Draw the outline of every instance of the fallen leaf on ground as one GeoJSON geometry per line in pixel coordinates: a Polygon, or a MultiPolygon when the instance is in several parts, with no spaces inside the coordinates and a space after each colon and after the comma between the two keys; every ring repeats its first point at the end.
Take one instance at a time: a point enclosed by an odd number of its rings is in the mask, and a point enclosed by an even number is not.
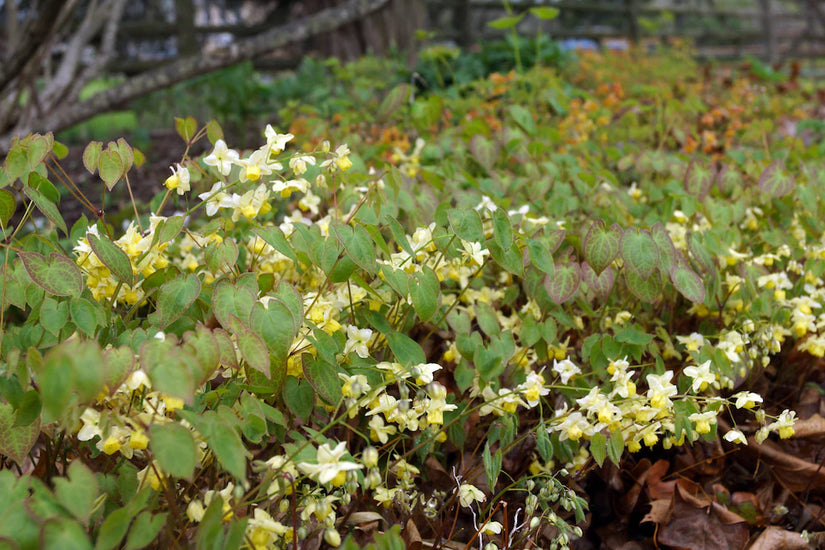
{"type": "Polygon", "coordinates": [[[774,526],[768,526],[759,536],[750,547],[750,550],[803,550],[809,548],[808,544],[800,534],[782,529],[774,526]]]}

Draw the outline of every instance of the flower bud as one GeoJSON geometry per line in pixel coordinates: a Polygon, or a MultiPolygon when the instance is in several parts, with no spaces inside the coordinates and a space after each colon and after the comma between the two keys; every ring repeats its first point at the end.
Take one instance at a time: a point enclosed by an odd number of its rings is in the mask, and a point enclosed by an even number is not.
{"type": "Polygon", "coordinates": [[[338,531],[334,529],[327,529],[324,533],[324,540],[331,546],[336,547],[340,546],[341,542],[341,537],[338,531]]]}
{"type": "Polygon", "coordinates": [[[365,448],[362,452],[362,462],[367,468],[371,468],[377,466],[379,455],[378,450],[374,447],[370,446],[365,448]]]}

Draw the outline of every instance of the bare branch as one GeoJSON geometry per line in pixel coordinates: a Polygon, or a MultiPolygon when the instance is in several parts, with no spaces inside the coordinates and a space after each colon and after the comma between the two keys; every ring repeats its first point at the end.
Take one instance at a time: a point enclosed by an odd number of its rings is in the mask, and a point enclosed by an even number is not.
{"type": "Polygon", "coordinates": [[[26,25],[20,32],[12,54],[8,56],[7,61],[0,70],[0,93],[4,93],[10,82],[23,71],[24,67],[35,57],[37,52],[44,44],[48,43],[49,39],[56,29],[56,23],[65,3],[65,0],[44,0],[37,7],[36,15],[30,19],[26,25]]]}
{"type": "MultiPolygon", "coordinates": [[[[273,28],[253,37],[240,41],[215,52],[192,55],[131,78],[122,84],[99,93],[81,103],[66,101],[64,105],[29,123],[22,116],[13,131],[7,133],[0,138],[0,150],[7,149],[13,137],[36,131],[59,131],[72,125],[123,105],[134,99],[185,80],[242,62],[270,52],[291,43],[297,42],[356,21],[386,5],[390,0],[349,0],[341,5],[318,12],[299,20],[273,28]]],[[[111,17],[104,41],[113,40],[112,21],[111,17]]],[[[92,73],[85,73],[82,77],[87,77],[92,73]]],[[[123,0],[116,0],[122,4],[123,0]]]]}

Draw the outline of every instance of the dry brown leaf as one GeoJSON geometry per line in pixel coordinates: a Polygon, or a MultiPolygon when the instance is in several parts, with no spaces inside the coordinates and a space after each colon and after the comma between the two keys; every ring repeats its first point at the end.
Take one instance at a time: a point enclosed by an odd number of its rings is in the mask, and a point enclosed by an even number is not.
{"type": "Polygon", "coordinates": [[[712,499],[703,491],[701,487],[696,484],[691,482],[684,478],[680,478],[676,484],[677,491],[682,500],[696,508],[706,508],[712,504],[712,499]]]}
{"type": "Polygon", "coordinates": [[[651,510],[642,518],[642,523],[649,522],[660,524],[664,524],[669,522],[671,515],[673,502],[671,497],[666,499],[660,499],[650,502],[651,510]]]}
{"type": "Polygon", "coordinates": [[[409,518],[402,532],[402,537],[405,543],[405,547],[409,550],[422,550],[423,546],[422,540],[418,530],[413,520],[409,518]]]}
{"type": "Polygon", "coordinates": [[[710,505],[713,511],[723,524],[727,525],[739,523],[746,523],[747,521],[743,517],[727,508],[718,502],[714,502],[710,505]]]}
{"type": "Polygon", "coordinates": [[[658,538],[658,543],[676,548],[693,550],[742,549],[747,545],[749,528],[746,523],[724,524],[716,513],[712,513],[706,508],[698,508],[682,499],[682,492],[678,489],[674,494],[674,505],[671,522],[660,527],[658,538]]]}
{"type": "Polygon", "coordinates": [[[797,420],[794,424],[794,438],[817,437],[825,436],[825,419],[817,413],[808,418],[797,420]]]}
{"type": "Polygon", "coordinates": [[[750,550],[805,550],[809,548],[808,544],[800,534],[782,529],[774,526],[768,526],[750,546],[750,550]]]}
{"type": "Polygon", "coordinates": [[[662,459],[653,464],[650,468],[646,478],[647,493],[651,500],[670,498],[672,495],[676,484],[676,480],[664,482],[661,478],[666,474],[670,467],[670,462],[666,460],[662,459]]]}
{"type": "Polygon", "coordinates": [[[758,445],[753,438],[748,438],[749,447],[758,452],[765,461],[773,467],[773,472],[786,488],[794,492],[825,487],[825,467],[785,453],[779,445],[769,440],[765,441],[762,445],[758,445]]]}
{"type": "Polygon", "coordinates": [[[646,479],[649,473],[650,463],[648,459],[641,459],[634,469],[628,473],[634,481],[634,482],[620,498],[619,505],[616,509],[630,512],[635,509],[642,489],[644,487],[646,479]]]}

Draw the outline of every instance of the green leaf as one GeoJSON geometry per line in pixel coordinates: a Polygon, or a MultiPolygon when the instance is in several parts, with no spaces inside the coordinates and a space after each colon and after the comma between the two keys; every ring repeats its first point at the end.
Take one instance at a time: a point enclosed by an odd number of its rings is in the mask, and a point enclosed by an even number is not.
{"type": "Polygon", "coordinates": [[[60,194],[56,187],[47,179],[37,172],[33,171],[29,173],[28,180],[28,186],[40,192],[46,200],[57,205],[60,201],[60,194]]]}
{"type": "Polygon", "coordinates": [[[128,144],[124,138],[118,138],[116,143],[117,147],[117,152],[123,164],[123,172],[124,174],[130,170],[134,162],[134,154],[131,147],[128,144]]]}
{"type": "Polygon", "coordinates": [[[732,194],[737,189],[742,189],[744,186],[744,180],[740,171],[736,167],[729,165],[724,165],[717,175],[716,184],[721,192],[727,194],[732,194]]]}
{"type": "Polygon", "coordinates": [[[153,515],[147,510],[143,510],[136,518],[130,529],[125,548],[125,550],[138,550],[147,546],[155,540],[166,522],[168,514],[162,513],[153,515]]]}
{"type": "Polygon", "coordinates": [[[582,262],[582,278],[588,288],[604,301],[608,298],[615,282],[615,273],[612,266],[608,266],[601,274],[597,275],[591,266],[586,262],[582,262]]]}
{"type": "Polygon", "coordinates": [[[460,238],[465,241],[483,243],[484,241],[484,232],[481,219],[477,211],[473,210],[456,209],[452,209],[447,212],[449,223],[454,233],[460,238]]]}
{"type": "Polygon", "coordinates": [[[624,232],[621,238],[620,245],[622,256],[627,266],[643,279],[648,279],[655,269],[659,260],[659,253],[655,242],[648,231],[641,231],[636,228],[628,228],[624,232]]]}
{"type": "Polygon", "coordinates": [[[416,313],[422,322],[429,321],[437,311],[440,291],[440,286],[437,275],[431,268],[425,266],[421,272],[415,273],[409,278],[409,293],[416,313]]]}
{"type": "Polygon", "coordinates": [[[79,459],[71,462],[68,469],[68,478],[60,477],[54,479],[54,487],[55,495],[60,503],[77,519],[84,524],[88,522],[99,493],[98,483],[94,473],[90,470],[79,459]]]}
{"type": "Polygon", "coordinates": [[[213,273],[231,272],[237,261],[239,254],[238,247],[232,238],[228,237],[219,242],[214,242],[209,244],[205,253],[205,257],[208,269],[213,273]]]}
{"type": "Polygon", "coordinates": [[[398,362],[404,366],[407,367],[426,363],[426,356],[422,348],[416,341],[401,333],[397,332],[388,332],[385,336],[390,347],[398,362]]]}
{"type": "Polygon", "coordinates": [[[55,140],[53,144],[52,152],[58,160],[62,160],[67,156],[69,151],[67,146],[61,142],[55,140]]]}
{"type": "Polygon", "coordinates": [[[162,244],[174,240],[180,232],[182,230],[185,220],[184,216],[172,216],[165,220],[158,230],[157,244],[162,244]]]}
{"type": "Polygon", "coordinates": [[[235,285],[224,280],[218,283],[214,289],[212,299],[212,304],[214,315],[224,328],[230,327],[230,316],[234,315],[244,323],[248,323],[253,308],[257,302],[257,300],[254,292],[246,287],[235,285]]]}
{"type": "Polygon", "coordinates": [[[0,454],[4,455],[8,457],[19,465],[22,465],[28,454],[36,442],[40,432],[40,422],[39,418],[27,426],[14,426],[15,422],[15,411],[11,404],[0,403],[0,454]]]}
{"type": "Polygon", "coordinates": [[[617,224],[613,224],[610,228],[606,228],[606,224],[603,220],[599,219],[594,221],[588,231],[584,241],[584,255],[586,260],[597,276],[601,274],[604,269],[607,268],[619,252],[622,235],[622,230],[617,224]]]}
{"type": "Polygon", "coordinates": [[[502,462],[502,454],[500,449],[496,450],[495,454],[491,454],[489,440],[485,445],[482,455],[482,459],[485,471],[487,484],[491,491],[495,491],[496,484],[501,470],[502,462]]]}
{"type": "Polygon", "coordinates": [[[501,17],[487,23],[487,25],[491,27],[496,29],[503,30],[509,29],[515,27],[521,21],[524,16],[523,12],[522,14],[501,17]]]}
{"type": "Polygon", "coordinates": [[[131,347],[124,346],[117,348],[109,348],[104,351],[104,363],[105,367],[103,373],[105,390],[111,395],[116,391],[131,373],[134,369],[136,361],[134,352],[131,347]]]}
{"type": "Polygon", "coordinates": [[[513,230],[508,214],[501,209],[498,209],[492,213],[493,225],[493,237],[496,242],[504,251],[508,251],[513,245],[513,230]]]}
{"type": "Polygon", "coordinates": [[[282,391],[284,402],[292,413],[297,417],[305,422],[309,419],[313,409],[315,400],[315,393],[313,387],[306,381],[302,381],[292,376],[287,376],[282,391]]]}
{"type": "Polygon", "coordinates": [[[607,446],[607,454],[611,461],[617,466],[619,467],[624,448],[624,441],[622,433],[619,428],[611,433],[607,446]]]}
{"type": "Polygon", "coordinates": [[[45,550],[91,550],[92,546],[83,528],[77,523],[66,518],[53,518],[46,521],[41,530],[42,544],[41,548],[45,550]]]}
{"type": "MultiPolygon", "coordinates": [[[[691,254],[696,260],[704,272],[710,274],[715,274],[715,264],[714,259],[703,243],[701,234],[697,232],[689,233],[687,240],[688,248],[691,254]]],[[[674,263],[679,263],[678,261],[674,263]]]]}
{"type": "Polygon", "coordinates": [[[208,411],[202,415],[202,421],[193,424],[203,434],[209,447],[224,468],[237,479],[246,479],[246,460],[249,454],[236,428],[227,420],[228,416],[237,420],[234,413],[228,408],[228,415],[220,415],[212,411],[208,411]]]}
{"type": "Polygon", "coordinates": [[[794,189],[796,185],[793,175],[787,170],[783,161],[778,159],[773,162],[764,170],[759,179],[758,186],[761,191],[777,198],[790,194],[794,189]]]}
{"type": "Polygon", "coordinates": [[[16,179],[21,177],[28,169],[28,163],[27,152],[24,146],[18,143],[18,144],[12,147],[7,155],[4,165],[9,178],[9,183],[13,183],[16,179]]]}
{"type": "Polygon", "coordinates": [[[341,388],[341,381],[338,375],[338,370],[332,365],[322,360],[316,359],[309,354],[303,354],[302,359],[302,367],[304,375],[306,379],[315,391],[316,394],[328,404],[333,405],[337,405],[340,401],[342,397],[341,388]]]}
{"type": "Polygon", "coordinates": [[[29,426],[36,421],[38,421],[42,408],[42,403],[39,392],[34,389],[24,392],[19,404],[15,404],[16,412],[14,427],[24,427],[29,426]]]}
{"type": "Polygon", "coordinates": [[[248,365],[268,378],[271,378],[269,351],[263,339],[257,334],[248,328],[236,317],[232,316],[230,319],[230,329],[235,335],[241,355],[248,365]]]}
{"type": "Polygon", "coordinates": [[[656,222],[650,229],[651,236],[656,244],[659,255],[659,269],[665,273],[669,273],[670,269],[675,261],[677,252],[669,234],[661,222],[656,222]]]}
{"type": "Polygon", "coordinates": [[[631,327],[620,328],[615,334],[614,337],[614,341],[636,345],[646,345],[653,340],[653,335],[641,331],[631,327]]]}
{"type": "Polygon", "coordinates": [[[85,147],[82,159],[85,167],[91,174],[94,174],[98,166],[98,162],[102,151],[102,142],[98,141],[92,141],[85,147]]]}
{"type": "Polygon", "coordinates": [[[590,452],[593,457],[599,466],[600,468],[603,464],[607,453],[607,439],[600,431],[591,436],[590,445],[590,452]]]}
{"type": "Polygon", "coordinates": [[[48,259],[36,252],[25,252],[21,251],[18,254],[27,273],[37,285],[47,292],[55,296],[68,296],[79,299],[84,287],[82,274],[76,264],[70,258],[58,253],[51,253],[48,259]]]}
{"type": "Polygon", "coordinates": [[[70,306],[69,306],[71,318],[76,327],[88,336],[94,336],[97,327],[105,325],[105,312],[100,304],[82,297],[70,301],[70,306]]]}
{"type": "Polygon", "coordinates": [[[132,511],[128,507],[117,509],[108,515],[99,530],[95,546],[95,550],[109,550],[118,546],[125,536],[131,522],[133,515],[132,511]]]}
{"type": "Polygon", "coordinates": [[[501,247],[494,239],[488,239],[485,244],[490,253],[490,255],[497,264],[511,273],[520,277],[524,276],[524,258],[518,247],[513,246],[506,250],[501,247]]]}
{"type": "Polygon", "coordinates": [[[536,430],[536,447],[542,460],[549,463],[553,458],[553,447],[549,437],[545,425],[539,425],[536,430]]]}
{"type": "Polygon", "coordinates": [[[500,333],[502,329],[499,323],[498,317],[495,309],[491,306],[482,302],[478,302],[476,305],[476,320],[479,326],[484,333],[491,337],[500,333]]]}
{"type": "Polygon", "coordinates": [[[47,199],[38,190],[26,185],[23,189],[24,194],[33,202],[38,210],[57,227],[63,231],[63,233],[68,235],[68,230],[66,224],[61,215],[56,205],[47,199]]]}
{"type": "Polygon", "coordinates": [[[543,20],[551,20],[556,18],[559,14],[559,9],[551,7],[534,7],[529,9],[530,13],[543,20]]]}
{"type": "Polygon", "coordinates": [[[153,423],[150,427],[150,447],[162,471],[176,478],[191,479],[198,462],[197,448],[190,430],[175,422],[162,423],[164,424],[153,423]]]}
{"type": "Polygon", "coordinates": [[[671,268],[670,275],[671,280],[678,291],[684,296],[693,302],[699,304],[703,303],[705,298],[705,288],[702,279],[695,272],[682,262],[678,262],[671,268]]]}
{"type": "Polygon", "coordinates": [[[623,270],[627,286],[633,295],[644,302],[653,303],[657,301],[661,298],[662,286],[661,277],[658,272],[654,272],[650,277],[644,279],[635,272],[631,270],[623,270]]]}
{"type": "Polygon", "coordinates": [[[266,226],[268,227],[257,228],[252,231],[256,234],[277,251],[289,258],[293,263],[298,264],[298,259],[293,249],[290,245],[281,229],[276,226],[266,226]]]}
{"type": "Polygon", "coordinates": [[[413,91],[410,85],[405,83],[401,83],[392,88],[389,93],[385,96],[380,105],[376,114],[377,119],[382,120],[386,120],[403,105],[408,102],[412,96],[413,91]]]}
{"type": "Polygon", "coordinates": [[[200,294],[201,284],[196,274],[187,274],[175,278],[163,284],[159,291],[157,299],[157,311],[150,315],[150,322],[159,328],[163,329],[181,316],[194,302],[200,294]]]}
{"type": "Polygon", "coordinates": [[[180,137],[187,143],[190,143],[197,131],[197,122],[192,116],[184,118],[175,117],[175,128],[180,137]]]}
{"type": "Polygon", "coordinates": [[[557,304],[561,304],[567,301],[573,297],[580,286],[581,278],[581,268],[577,262],[569,262],[556,264],[554,274],[545,276],[544,281],[544,285],[551,299],[557,304]]]}
{"type": "Polygon", "coordinates": [[[363,269],[369,274],[374,275],[377,271],[377,266],[375,248],[371,237],[364,227],[360,226],[352,227],[338,223],[332,223],[330,228],[331,232],[338,240],[342,245],[348,256],[354,263],[363,269]]]}
{"type": "Polygon", "coordinates": [[[471,355],[476,368],[482,381],[488,382],[492,380],[503,372],[506,366],[506,362],[501,355],[496,350],[486,348],[483,346],[478,346],[471,355]]]}
{"type": "Polygon", "coordinates": [[[541,271],[549,275],[553,274],[555,269],[552,255],[548,249],[545,243],[535,239],[526,239],[526,243],[532,265],[541,271]]]}
{"type": "Polygon", "coordinates": [[[407,237],[404,232],[403,228],[397,220],[391,216],[387,215],[385,219],[386,224],[389,228],[393,239],[398,246],[411,256],[415,256],[415,252],[410,245],[407,237]]]}
{"type": "Polygon", "coordinates": [[[192,358],[181,350],[168,350],[162,354],[157,353],[158,348],[153,349],[157,340],[151,339],[144,342],[140,347],[140,358],[141,366],[147,373],[155,389],[181,399],[191,404],[196,384],[195,376],[190,365],[192,358]],[[149,350],[157,352],[150,356],[149,350]]]}
{"type": "Polygon", "coordinates": [[[716,179],[716,174],[714,168],[708,165],[706,161],[693,159],[690,163],[685,173],[683,185],[687,193],[701,200],[708,194],[716,179]]]}
{"type": "Polygon", "coordinates": [[[4,229],[8,224],[16,209],[16,200],[13,194],[9,191],[5,189],[0,189],[0,224],[4,229]]]}
{"type": "Polygon", "coordinates": [[[109,150],[101,152],[98,159],[98,168],[100,177],[104,182],[108,190],[112,190],[115,185],[125,173],[124,164],[117,149],[109,150]]]}
{"type": "Polygon", "coordinates": [[[93,251],[101,262],[109,269],[114,276],[127,285],[133,285],[134,279],[132,265],[128,255],[114,243],[107,238],[102,238],[89,233],[87,236],[88,242],[93,251]]]}
{"type": "MultiPolygon", "coordinates": [[[[249,320],[249,328],[260,336],[268,349],[276,359],[276,363],[271,366],[273,370],[281,363],[285,364],[297,332],[295,328],[295,320],[293,314],[283,301],[276,299],[270,300],[267,307],[257,303],[253,308],[249,320]]],[[[269,376],[269,371],[265,374],[269,376]]]]}
{"type": "Polygon", "coordinates": [[[65,301],[61,302],[48,297],[43,300],[40,309],[40,323],[47,331],[56,336],[58,336],[61,331],[68,321],[69,317],[69,306],[65,301]]]}
{"type": "Polygon", "coordinates": [[[530,111],[521,105],[514,104],[509,106],[507,110],[515,122],[530,136],[534,136],[537,130],[535,121],[530,111]]]}
{"type": "Polygon", "coordinates": [[[481,134],[477,134],[470,140],[469,149],[476,161],[489,172],[495,166],[500,154],[500,147],[493,141],[481,134]]]}
{"type": "Polygon", "coordinates": [[[46,135],[34,134],[29,138],[28,163],[29,167],[33,169],[43,161],[51,150],[53,142],[53,137],[50,133],[46,135]]]}

